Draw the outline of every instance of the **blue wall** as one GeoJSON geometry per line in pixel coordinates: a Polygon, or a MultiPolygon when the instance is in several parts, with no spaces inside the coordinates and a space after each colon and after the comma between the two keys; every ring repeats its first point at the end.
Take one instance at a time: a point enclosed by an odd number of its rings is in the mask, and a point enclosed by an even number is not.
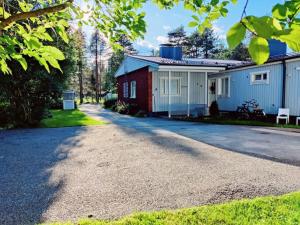
{"type": "Polygon", "coordinates": [[[224,97],[218,96],[217,102],[218,102],[220,110],[227,111],[235,111],[237,107],[241,105],[245,101],[256,99],[260,105],[265,111],[268,114],[277,114],[282,102],[282,71],[283,69],[282,64],[278,64],[274,65],[269,65],[252,68],[243,68],[239,70],[234,71],[230,71],[216,75],[212,75],[208,78],[216,77],[229,76],[230,78],[230,97],[224,97]],[[261,71],[270,71],[269,84],[255,84],[251,85],[251,77],[250,73],[261,71]]]}

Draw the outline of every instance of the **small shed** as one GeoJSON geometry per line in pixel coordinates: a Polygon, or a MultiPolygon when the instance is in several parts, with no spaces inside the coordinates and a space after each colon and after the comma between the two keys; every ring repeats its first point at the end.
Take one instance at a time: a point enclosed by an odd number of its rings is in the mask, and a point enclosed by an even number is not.
{"type": "Polygon", "coordinates": [[[75,91],[71,90],[68,90],[63,92],[63,109],[66,110],[71,110],[75,109],[75,91]]]}

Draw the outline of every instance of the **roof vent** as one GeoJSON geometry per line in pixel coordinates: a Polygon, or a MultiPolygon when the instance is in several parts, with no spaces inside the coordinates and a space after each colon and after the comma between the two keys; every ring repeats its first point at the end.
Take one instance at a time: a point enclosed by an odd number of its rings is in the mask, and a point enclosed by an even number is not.
{"type": "Polygon", "coordinates": [[[164,44],[160,45],[160,57],[169,59],[178,60],[182,60],[182,47],[180,46],[175,46],[171,44],[164,44]]]}

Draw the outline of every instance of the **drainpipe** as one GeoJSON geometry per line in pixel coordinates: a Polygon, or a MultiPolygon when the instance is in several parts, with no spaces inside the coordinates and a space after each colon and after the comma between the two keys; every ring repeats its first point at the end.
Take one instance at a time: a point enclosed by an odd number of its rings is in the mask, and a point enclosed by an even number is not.
{"type": "Polygon", "coordinates": [[[286,62],[285,60],[282,61],[283,67],[283,79],[282,94],[282,108],[285,108],[286,102],[286,79],[287,75],[286,62]]]}

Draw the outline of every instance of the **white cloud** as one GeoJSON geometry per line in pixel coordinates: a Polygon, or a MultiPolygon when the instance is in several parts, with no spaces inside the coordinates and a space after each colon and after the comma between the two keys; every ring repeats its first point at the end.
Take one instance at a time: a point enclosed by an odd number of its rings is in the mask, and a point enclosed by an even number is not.
{"type": "Polygon", "coordinates": [[[168,43],[168,38],[164,36],[157,36],[156,39],[160,44],[164,44],[168,43]]]}
{"type": "Polygon", "coordinates": [[[171,30],[171,26],[165,25],[164,24],[163,28],[166,32],[167,31],[171,30]]]}
{"type": "Polygon", "coordinates": [[[157,47],[153,44],[150,42],[146,40],[139,40],[135,43],[140,46],[145,47],[152,49],[157,49],[157,47]]]}
{"type": "Polygon", "coordinates": [[[219,38],[224,40],[226,39],[226,35],[224,29],[216,24],[217,23],[214,23],[212,28],[215,33],[219,36],[219,38]]]}

